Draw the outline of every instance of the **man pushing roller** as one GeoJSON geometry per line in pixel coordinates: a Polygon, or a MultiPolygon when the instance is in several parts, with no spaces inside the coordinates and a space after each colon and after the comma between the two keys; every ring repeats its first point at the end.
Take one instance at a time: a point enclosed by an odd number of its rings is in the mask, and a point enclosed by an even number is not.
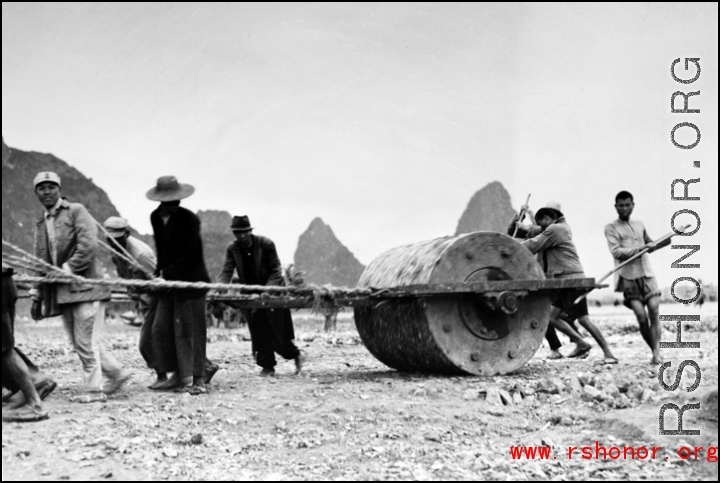
{"type": "MultiPolygon", "coordinates": [[[[522,244],[534,254],[542,265],[547,278],[585,278],[584,271],[572,238],[572,232],[558,203],[550,203],[541,209],[535,215],[535,225],[518,229],[516,234],[527,238],[522,244]]],[[[576,320],[591,334],[603,351],[604,355],[603,364],[617,364],[618,360],[611,351],[600,330],[590,319],[587,302],[584,298],[576,302],[577,297],[581,292],[571,289],[560,290],[552,305],[550,320],[551,326],[567,335],[577,345],[570,357],[585,357],[592,348],[568,322],[576,320]]],[[[510,235],[515,231],[518,220],[514,219],[508,231],[510,235]]]]}

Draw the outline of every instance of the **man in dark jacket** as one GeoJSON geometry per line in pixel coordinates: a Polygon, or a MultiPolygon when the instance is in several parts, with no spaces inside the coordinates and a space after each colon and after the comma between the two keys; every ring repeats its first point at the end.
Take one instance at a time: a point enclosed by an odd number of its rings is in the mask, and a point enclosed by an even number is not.
{"type": "MultiPolygon", "coordinates": [[[[173,372],[174,376],[165,383],[153,388],[160,390],[180,389],[195,395],[206,394],[206,375],[206,359],[207,330],[206,319],[206,289],[193,290],[173,290],[160,294],[155,319],[152,330],[155,353],[157,357],[156,371],[160,374],[173,372]]],[[[167,176],[158,179],[156,187],[147,192],[148,199],[161,202],[160,206],[151,215],[151,219],[157,252],[157,264],[155,276],[162,280],[190,282],[210,282],[204,259],[200,222],[199,218],[189,210],[180,207],[180,201],[192,195],[194,191],[193,186],[178,183],[175,177],[167,176]]]]}
{"type": "MultiPolygon", "coordinates": [[[[235,216],[231,228],[237,240],[228,246],[224,266],[219,278],[219,283],[227,284],[231,282],[234,272],[237,272],[237,283],[245,285],[284,286],[281,264],[274,244],[270,239],[252,234],[252,229],[248,216],[235,216]]],[[[257,363],[262,369],[261,376],[268,377],[274,376],[276,363],[275,352],[287,360],[295,360],[296,373],[300,374],[303,364],[303,356],[293,342],[294,330],[290,309],[256,309],[249,312],[249,326],[257,363]]]]}
{"type": "MultiPolygon", "coordinates": [[[[33,303],[31,314],[36,321],[45,317],[62,316],[67,334],[83,365],[86,392],[73,399],[80,403],[104,402],[107,394],[112,394],[120,390],[130,377],[114,357],[101,347],[101,336],[105,322],[105,304],[111,297],[110,290],[106,287],[74,283],[65,285],[43,284],[32,292],[33,303]],[[110,383],[104,386],[103,375],[108,377],[110,383]]],[[[61,196],[61,179],[56,173],[42,172],[37,175],[34,182],[35,194],[44,208],[44,212],[37,222],[35,233],[35,255],[47,263],[56,267],[55,273],[65,272],[70,276],[77,276],[89,279],[101,278],[97,262],[98,241],[95,221],[83,205],[69,202],[61,196]]]]}

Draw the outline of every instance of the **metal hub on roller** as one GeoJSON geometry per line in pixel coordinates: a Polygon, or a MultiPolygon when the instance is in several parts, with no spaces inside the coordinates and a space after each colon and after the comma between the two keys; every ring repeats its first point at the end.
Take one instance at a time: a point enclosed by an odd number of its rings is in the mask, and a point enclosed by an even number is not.
{"type": "MultiPolygon", "coordinates": [[[[469,331],[477,337],[487,340],[497,340],[505,337],[511,332],[507,318],[511,316],[501,309],[517,310],[518,301],[516,297],[510,297],[506,295],[502,297],[476,294],[460,295],[458,305],[461,319],[469,331]]],[[[511,280],[510,276],[502,270],[494,267],[487,267],[474,272],[464,281],[468,283],[504,280],[511,280]]]]}
{"type": "Polygon", "coordinates": [[[480,375],[504,374],[518,369],[530,359],[540,346],[549,321],[550,295],[548,291],[508,289],[508,281],[543,282],[545,278],[541,268],[531,253],[513,238],[496,233],[479,232],[470,234],[433,240],[397,248],[382,254],[369,265],[360,280],[358,287],[388,288],[418,285],[443,286],[486,283],[488,288],[476,293],[436,293],[355,308],[355,319],[359,334],[369,351],[383,363],[398,370],[480,375]],[[492,282],[497,282],[499,289],[494,291],[492,282]]]}

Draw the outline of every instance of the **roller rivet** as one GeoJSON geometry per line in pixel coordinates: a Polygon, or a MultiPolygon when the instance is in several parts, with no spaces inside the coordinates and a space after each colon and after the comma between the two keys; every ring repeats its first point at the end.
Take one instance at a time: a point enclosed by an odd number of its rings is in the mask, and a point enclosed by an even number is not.
{"type": "Polygon", "coordinates": [[[443,326],[443,331],[446,333],[450,333],[451,330],[450,326],[446,325],[443,326]]]}
{"type": "Polygon", "coordinates": [[[515,358],[517,355],[516,351],[513,350],[508,353],[508,356],[511,358],[515,358]]]}
{"type": "Polygon", "coordinates": [[[539,326],[540,325],[538,321],[537,320],[533,320],[531,323],[532,328],[537,329],[539,326]]]}
{"type": "Polygon", "coordinates": [[[511,251],[509,249],[505,248],[503,250],[502,248],[501,255],[504,257],[509,257],[511,255],[511,251]]]}
{"type": "Polygon", "coordinates": [[[474,363],[475,362],[479,361],[480,357],[481,356],[477,353],[473,353],[472,355],[471,353],[471,359],[474,363]]]}

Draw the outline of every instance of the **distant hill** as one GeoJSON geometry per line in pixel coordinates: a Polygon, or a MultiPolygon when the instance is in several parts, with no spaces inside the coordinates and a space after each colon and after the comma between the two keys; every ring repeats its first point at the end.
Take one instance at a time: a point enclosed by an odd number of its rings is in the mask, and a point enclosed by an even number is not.
{"type": "Polygon", "coordinates": [[[324,285],[329,284],[340,287],[355,287],[361,275],[365,268],[355,257],[337,238],[330,227],[319,218],[315,218],[307,229],[300,237],[297,250],[294,257],[296,270],[305,272],[305,279],[308,284],[324,285]]]}
{"type": "MultiPolygon", "coordinates": [[[[3,137],[2,150],[2,238],[32,253],[35,224],[43,209],[35,195],[32,182],[39,171],[54,171],[63,179],[62,194],[71,201],[83,204],[96,219],[101,222],[111,216],[119,216],[118,211],[110,200],[107,194],[90,179],[64,161],[51,154],[21,151],[7,146],[3,137]]],[[[109,257],[104,250],[100,260],[106,268],[112,266],[109,257]]],[[[148,237],[142,237],[147,241],[148,237]]]]}
{"type": "Polygon", "coordinates": [[[505,233],[516,211],[512,208],[510,196],[501,183],[496,181],[489,184],[481,189],[472,197],[460,219],[456,231],[456,235],[481,231],[485,231],[505,233]]]}
{"type": "Polygon", "coordinates": [[[207,268],[210,276],[213,281],[217,281],[219,275],[222,269],[225,258],[227,246],[235,239],[230,229],[232,220],[232,216],[228,212],[222,211],[204,211],[200,210],[197,214],[201,221],[201,229],[205,259],[207,268]]]}

